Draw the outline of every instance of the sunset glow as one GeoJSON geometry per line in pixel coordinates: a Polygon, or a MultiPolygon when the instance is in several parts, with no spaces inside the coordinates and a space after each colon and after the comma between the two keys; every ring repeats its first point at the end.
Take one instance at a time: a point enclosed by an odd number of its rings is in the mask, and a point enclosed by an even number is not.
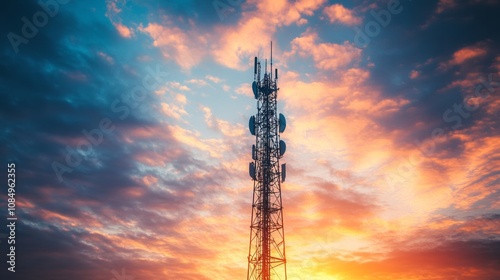
{"type": "Polygon", "coordinates": [[[255,138],[248,131],[248,120],[257,110],[251,89],[254,56],[268,59],[273,41],[273,66],[279,69],[278,110],[287,116],[286,144],[287,181],[282,185],[288,280],[500,280],[500,63],[499,2],[486,0],[380,1],[273,0],[221,1],[136,1],[128,0],[50,1],[51,7],[32,1],[14,1],[2,9],[1,93],[1,154],[6,182],[8,162],[16,164],[16,273],[8,272],[7,185],[0,192],[0,206],[5,216],[0,233],[0,279],[109,280],[223,280],[246,279],[253,182],[247,173],[255,138]],[[34,15],[40,10],[48,19],[28,38],[24,20],[41,23],[34,15]]]}

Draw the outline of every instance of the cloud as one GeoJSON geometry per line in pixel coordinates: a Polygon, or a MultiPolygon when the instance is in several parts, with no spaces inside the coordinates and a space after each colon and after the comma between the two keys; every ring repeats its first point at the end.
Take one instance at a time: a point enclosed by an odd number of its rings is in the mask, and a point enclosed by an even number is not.
{"type": "Polygon", "coordinates": [[[186,86],[181,84],[178,82],[169,82],[168,85],[172,88],[177,89],[183,91],[190,91],[190,88],[186,86]]]}
{"type": "Polygon", "coordinates": [[[249,67],[250,58],[256,55],[262,47],[267,46],[271,39],[272,34],[275,30],[273,26],[269,24],[265,18],[261,17],[249,17],[237,23],[239,24],[235,27],[217,27],[215,31],[219,36],[219,38],[213,46],[211,53],[213,55],[213,59],[219,64],[232,69],[242,70],[249,67]],[[258,37],[261,39],[259,43],[255,43],[253,38],[258,37]]]}
{"type": "Polygon", "coordinates": [[[187,112],[180,106],[173,104],[168,104],[164,102],[162,102],[161,105],[161,109],[164,114],[168,116],[179,120],[183,115],[187,115],[187,112]]]}
{"type": "Polygon", "coordinates": [[[439,14],[440,14],[447,10],[454,8],[457,4],[455,0],[440,0],[438,3],[436,10],[436,13],[439,14]]]}
{"type": "Polygon", "coordinates": [[[468,60],[484,55],[487,53],[487,49],[484,47],[476,45],[477,46],[468,46],[454,52],[453,57],[448,63],[450,65],[459,65],[463,63],[468,60]]]}
{"type": "Polygon", "coordinates": [[[248,97],[254,97],[254,95],[252,91],[251,86],[250,84],[243,84],[241,85],[235,89],[235,92],[240,95],[244,95],[248,97]]]}
{"type": "Polygon", "coordinates": [[[146,27],[140,26],[139,30],[150,35],[154,40],[153,45],[160,48],[165,58],[175,60],[183,69],[187,70],[200,63],[203,57],[209,55],[219,64],[232,69],[242,70],[249,67],[250,58],[254,56],[271,41],[273,34],[278,26],[294,24],[304,24],[308,22],[303,16],[310,16],[324,4],[325,0],[317,0],[313,1],[303,0],[292,3],[285,1],[268,1],[249,2],[248,5],[255,5],[257,10],[242,13],[241,19],[233,26],[214,25],[208,33],[206,29],[194,27],[192,22],[186,30],[176,27],[172,20],[163,18],[161,23],[149,23],[146,27]],[[258,35],[261,43],[257,44],[251,39],[258,35]],[[269,19],[273,20],[269,24],[269,19]],[[207,48],[202,46],[210,46],[207,48]]]}
{"type": "Polygon", "coordinates": [[[457,12],[463,12],[468,13],[472,10],[479,8],[480,9],[484,7],[488,9],[495,6],[496,2],[493,0],[477,0],[466,2],[462,2],[455,0],[439,0],[435,5],[434,9],[430,16],[426,21],[421,27],[425,29],[433,24],[437,23],[440,19],[445,18],[451,18],[455,19],[454,17],[457,12]]]}
{"type": "Polygon", "coordinates": [[[426,246],[412,250],[400,250],[392,252],[385,260],[379,261],[358,262],[354,261],[343,261],[334,257],[324,261],[318,270],[330,274],[340,271],[345,275],[358,279],[371,279],[375,274],[384,275],[382,279],[392,279],[402,277],[412,277],[415,279],[443,278],[454,279],[480,279],[491,280],[499,276],[499,272],[494,266],[495,261],[494,252],[499,245],[498,242],[464,241],[466,242],[449,242],[434,248],[426,246]]]}
{"type": "Polygon", "coordinates": [[[131,29],[124,25],[119,23],[114,23],[115,28],[116,28],[120,35],[121,36],[125,38],[131,38],[133,34],[133,31],[131,29]]]}
{"type": "Polygon", "coordinates": [[[322,0],[310,0],[288,1],[287,0],[273,1],[269,0],[261,1],[254,0],[250,2],[256,5],[258,10],[256,14],[248,14],[254,17],[260,17],[263,19],[270,19],[273,25],[282,26],[287,26],[292,24],[303,25],[308,22],[305,16],[312,16],[314,12],[320,8],[326,1],[322,0]]]}
{"type": "Polygon", "coordinates": [[[194,84],[198,86],[203,86],[207,85],[207,82],[205,80],[199,79],[191,79],[186,82],[193,84],[194,84]]]}
{"type": "Polygon", "coordinates": [[[324,8],[323,13],[327,15],[330,22],[331,23],[340,22],[338,23],[344,24],[350,26],[355,25],[359,25],[362,21],[363,20],[359,17],[355,16],[353,11],[346,8],[343,5],[339,4],[334,4],[332,5],[324,8]]]}
{"type": "Polygon", "coordinates": [[[412,70],[409,75],[409,76],[411,79],[415,79],[419,77],[420,76],[420,72],[416,70],[412,70]]]}
{"type": "MultiPolygon", "coordinates": [[[[110,0],[106,1],[106,4],[108,12],[110,12],[116,14],[118,14],[123,11],[122,10],[119,6],[121,4],[120,1],[116,0],[110,0]]],[[[123,0],[122,4],[124,2],[123,0]]]]}
{"type": "Polygon", "coordinates": [[[359,60],[361,56],[361,49],[356,48],[354,45],[346,41],[341,45],[332,43],[318,43],[319,38],[317,33],[313,32],[312,30],[308,30],[295,39],[291,43],[291,51],[285,53],[284,56],[288,58],[292,57],[297,54],[301,56],[312,56],[315,63],[316,68],[324,70],[334,70],[351,65],[359,60]]]}
{"type": "Polygon", "coordinates": [[[210,75],[206,75],[205,78],[206,79],[214,83],[216,83],[216,84],[221,82],[222,80],[223,79],[210,75]]]}
{"type": "Polygon", "coordinates": [[[221,133],[225,136],[232,137],[240,137],[244,135],[245,130],[241,124],[233,124],[225,120],[217,118],[212,114],[212,110],[210,108],[205,106],[201,106],[201,110],[202,110],[204,114],[204,118],[205,122],[208,127],[217,131],[221,133]]]}
{"type": "Polygon", "coordinates": [[[113,0],[110,0],[106,1],[106,6],[107,10],[106,15],[112,23],[114,27],[115,27],[119,34],[121,36],[125,38],[131,38],[133,35],[133,30],[123,24],[120,17],[120,13],[122,13],[122,9],[120,6],[124,5],[127,3],[124,1],[113,0]]]}
{"type": "Polygon", "coordinates": [[[325,0],[313,0],[315,1],[303,0],[290,3],[286,0],[278,1],[265,0],[267,1],[255,1],[250,3],[256,5],[257,10],[252,12],[243,13],[242,18],[238,23],[236,27],[232,26],[226,27],[216,27],[215,30],[220,36],[211,52],[216,62],[229,68],[241,70],[249,68],[251,58],[261,51],[262,49],[267,47],[278,27],[290,25],[294,23],[302,25],[308,22],[303,15],[310,16],[324,4],[325,0]],[[251,38],[259,37],[261,39],[257,43],[251,38]]]}
{"type": "Polygon", "coordinates": [[[191,68],[199,63],[205,54],[205,48],[201,48],[208,43],[207,38],[202,35],[197,35],[195,31],[186,32],[178,27],[172,26],[169,22],[163,25],[155,23],[149,23],[146,27],[140,26],[139,30],[147,34],[153,38],[153,45],[159,48],[166,59],[171,59],[176,61],[176,63],[186,70],[191,68]]]}

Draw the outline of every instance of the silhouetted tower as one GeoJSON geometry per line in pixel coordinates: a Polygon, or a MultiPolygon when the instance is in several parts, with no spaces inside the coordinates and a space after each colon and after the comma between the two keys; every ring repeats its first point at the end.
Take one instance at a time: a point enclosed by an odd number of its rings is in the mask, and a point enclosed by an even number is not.
{"type": "Polygon", "coordinates": [[[286,148],[285,142],[280,139],[280,134],[286,129],[286,120],[283,114],[277,114],[277,97],[278,89],[277,85],[278,73],[276,68],[273,78],[272,57],[272,42],[271,50],[270,70],[268,74],[266,60],[263,78],[261,80],[261,62],[255,57],[254,65],[254,81],[251,86],[257,102],[257,114],[249,119],[249,129],[252,135],[256,135],[256,144],[252,146],[252,161],[249,166],[249,173],[254,182],[250,239],[247,280],[258,280],[287,279],[286,268],[285,244],[281,190],[281,183],[285,181],[286,173],[286,164],[279,165],[279,160],[285,152],[286,148]]]}

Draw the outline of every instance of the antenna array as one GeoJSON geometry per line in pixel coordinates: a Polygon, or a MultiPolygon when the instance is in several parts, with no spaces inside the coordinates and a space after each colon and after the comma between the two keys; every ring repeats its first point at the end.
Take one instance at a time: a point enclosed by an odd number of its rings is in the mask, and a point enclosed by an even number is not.
{"type": "Polygon", "coordinates": [[[267,72],[267,59],[265,63],[265,71],[261,80],[261,62],[255,56],[254,65],[254,80],[252,84],[252,90],[257,103],[257,114],[250,117],[249,124],[250,133],[256,137],[256,142],[252,147],[252,161],[249,165],[249,174],[254,183],[250,239],[248,262],[247,280],[258,280],[287,279],[286,268],[285,245],[281,190],[281,183],[285,181],[286,175],[286,164],[280,165],[279,160],[286,152],[286,143],[280,139],[280,134],[284,132],[286,127],[286,120],[283,114],[277,114],[277,96],[279,88],[277,87],[278,73],[277,68],[273,78],[272,55],[272,41],[271,43],[270,73],[267,72]]]}

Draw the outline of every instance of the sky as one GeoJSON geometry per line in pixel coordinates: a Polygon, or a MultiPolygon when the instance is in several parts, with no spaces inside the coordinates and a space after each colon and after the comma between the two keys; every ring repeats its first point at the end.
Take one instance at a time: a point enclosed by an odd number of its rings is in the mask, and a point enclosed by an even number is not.
{"type": "Polygon", "coordinates": [[[273,41],[273,66],[279,70],[278,111],[287,117],[287,130],[280,136],[288,145],[282,162],[287,164],[287,180],[282,186],[288,280],[489,280],[500,279],[500,43],[500,3],[495,0],[378,1],[273,0],[97,1],[42,0],[5,2],[0,12],[0,94],[1,181],[7,182],[8,164],[15,163],[16,185],[15,273],[8,271],[8,184],[1,188],[0,279],[191,280],[246,278],[253,182],[247,172],[255,139],[248,130],[248,119],[256,113],[256,101],[252,96],[253,58],[268,59],[273,41]]]}

